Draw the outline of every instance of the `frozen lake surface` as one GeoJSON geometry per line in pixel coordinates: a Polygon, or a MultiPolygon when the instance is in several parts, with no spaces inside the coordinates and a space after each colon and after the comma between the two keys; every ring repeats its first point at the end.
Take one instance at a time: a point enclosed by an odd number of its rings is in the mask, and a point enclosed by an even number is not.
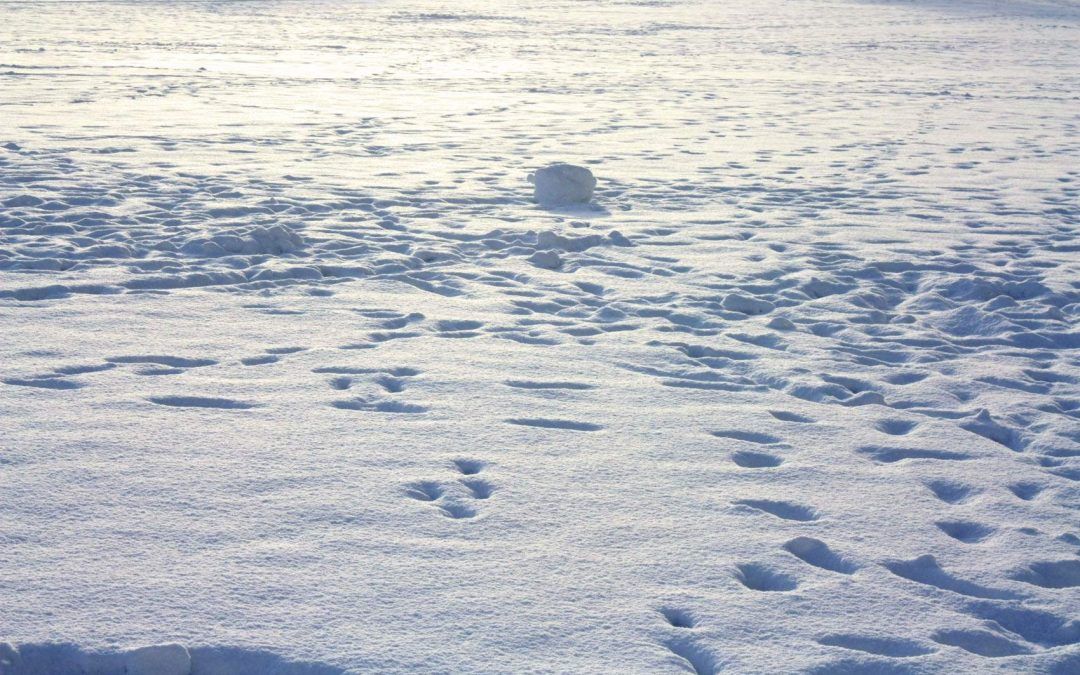
{"type": "Polygon", "coordinates": [[[0,2],[0,643],[0,673],[188,674],[493,673],[1080,673],[1080,4],[1069,2],[783,0],[334,2],[0,2]],[[528,174],[557,161],[589,168],[598,181],[590,205],[538,206],[528,174]]]}

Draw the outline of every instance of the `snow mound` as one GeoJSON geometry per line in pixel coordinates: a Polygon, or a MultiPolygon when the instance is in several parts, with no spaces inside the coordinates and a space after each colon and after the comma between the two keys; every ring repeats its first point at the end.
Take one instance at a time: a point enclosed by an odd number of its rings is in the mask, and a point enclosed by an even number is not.
{"type": "Polygon", "coordinates": [[[597,246],[610,245],[620,247],[629,247],[633,244],[623,235],[619,232],[614,230],[605,235],[599,234],[594,234],[579,236],[570,236],[547,230],[537,233],[535,246],[537,250],[552,250],[568,252],[582,252],[597,246]]]}
{"type": "Polygon", "coordinates": [[[768,301],[757,298],[751,297],[738,293],[730,293],[722,300],[721,305],[725,310],[736,312],[748,315],[760,315],[769,313],[775,309],[774,305],[768,301]]]}
{"type": "Polygon", "coordinates": [[[216,234],[208,238],[198,238],[188,241],[182,248],[183,252],[188,254],[209,257],[216,257],[232,255],[277,255],[295,252],[304,246],[303,238],[291,229],[281,225],[272,226],[257,226],[216,234]]]}
{"type": "Polygon", "coordinates": [[[927,324],[950,335],[958,337],[988,337],[1020,329],[1020,327],[998,314],[985,312],[972,305],[966,305],[957,309],[937,314],[929,317],[925,320],[927,324]]]}
{"type": "Polygon", "coordinates": [[[531,256],[528,261],[538,267],[546,269],[557,269],[561,267],[563,262],[560,256],[554,251],[549,250],[547,251],[538,251],[531,256]]]}
{"type": "Polygon", "coordinates": [[[538,170],[528,176],[529,180],[534,186],[534,200],[542,205],[559,205],[588,203],[592,198],[597,182],[591,171],[583,167],[562,163],[556,163],[538,170]]]}

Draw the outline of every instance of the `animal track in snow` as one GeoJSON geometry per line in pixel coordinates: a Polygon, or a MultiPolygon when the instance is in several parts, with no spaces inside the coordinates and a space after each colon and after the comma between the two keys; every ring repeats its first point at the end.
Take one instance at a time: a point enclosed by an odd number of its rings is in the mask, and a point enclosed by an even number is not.
{"type": "Polygon", "coordinates": [[[732,454],[732,461],[739,466],[745,468],[771,468],[779,466],[784,460],[780,457],[768,453],[748,451],[739,451],[732,454]]]}
{"type": "Polygon", "coordinates": [[[495,488],[491,483],[481,478],[467,478],[460,481],[468,490],[471,496],[476,499],[485,500],[491,497],[495,488]]]}
{"type": "Polygon", "coordinates": [[[833,634],[819,637],[817,643],[827,646],[832,646],[884,656],[904,658],[919,656],[931,653],[935,650],[912,640],[899,638],[852,634],[833,634]]]}
{"type": "Polygon", "coordinates": [[[180,369],[212,366],[218,364],[216,360],[155,355],[136,355],[134,356],[119,356],[106,358],[106,362],[117,364],[151,364],[180,369]]]}
{"type": "Polygon", "coordinates": [[[436,323],[437,330],[444,332],[470,331],[479,329],[484,325],[483,322],[474,320],[441,320],[436,323]]]}
{"type": "Polygon", "coordinates": [[[820,516],[816,509],[786,501],[744,499],[733,501],[734,504],[747,506],[755,510],[761,511],[782,519],[803,522],[819,520],[820,516]]]}
{"type": "Polygon", "coordinates": [[[931,459],[936,460],[951,460],[955,461],[972,459],[971,455],[958,452],[939,450],[879,446],[874,445],[858,448],[856,452],[866,456],[877,463],[888,464],[909,460],[931,459]]]}
{"type": "Polygon", "coordinates": [[[255,404],[224,398],[189,396],[159,396],[147,398],[151,402],[162,406],[175,407],[205,408],[235,410],[242,410],[254,408],[255,404]]]}
{"type": "Polygon", "coordinates": [[[514,388],[540,390],[584,390],[595,389],[594,385],[584,383],[552,381],[553,382],[522,380],[509,380],[504,382],[505,385],[514,388]]]}
{"type": "Polygon", "coordinates": [[[101,364],[95,364],[63,366],[55,368],[53,372],[59,375],[78,375],[106,371],[116,368],[117,364],[108,362],[101,364]]]}
{"type": "Polygon", "coordinates": [[[357,398],[353,399],[332,401],[331,405],[337,409],[346,410],[400,414],[422,414],[430,411],[426,406],[393,400],[369,400],[365,398],[357,398]]]}
{"type": "Polygon", "coordinates": [[[417,322],[423,321],[426,317],[420,313],[415,312],[405,315],[400,315],[386,318],[380,323],[380,327],[390,330],[396,330],[417,322]]]}
{"type": "Polygon", "coordinates": [[[722,430],[720,431],[711,431],[710,434],[716,437],[737,440],[756,444],[771,445],[781,443],[781,439],[765,433],[734,430],[722,430]]]}
{"type": "Polygon", "coordinates": [[[945,480],[936,480],[926,484],[936,498],[944,502],[951,504],[958,504],[967,502],[976,492],[975,488],[961,483],[945,480]]]}
{"type": "Polygon", "coordinates": [[[443,514],[450,518],[457,519],[466,519],[475,517],[479,514],[476,509],[468,504],[455,501],[446,501],[439,505],[439,507],[443,514]]]}
{"type": "Polygon", "coordinates": [[[406,485],[406,494],[410,497],[417,500],[430,502],[439,499],[445,493],[445,489],[438,483],[434,481],[420,481],[406,485]]]}
{"type": "Polygon", "coordinates": [[[454,519],[470,519],[480,515],[472,500],[481,501],[489,499],[496,489],[492,483],[479,476],[489,464],[481,460],[460,458],[451,462],[454,472],[461,476],[456,482],[427,480],[410,483],[405,486],[405,494],[410,497],[419,501],[433,503],[444,516],[454,519]]]}
{"type": "Polygon", "coordinates": [[[902,372],[897,374],[886,375],[883,379],[888,383],[902,386],[919,382],[927,378],[930,374],[919,372],[902,372]]]}
{"type": "Polygon", "coordinates": [[[567,420],[540,418],[510,418],[505,420],[508,423],[521,426],[526,426],[542,428],[586,432],[601,431],[604,427],[596,424],[567,420]]]}
{"type": "Polygon", "coordinates": [[[386,374],[395,377],[412,377],[420,375],[422,371],[409,367],[396,367],[383,369],[375,368],[344,366],[325,366],[312,369],[312,373],[321,374],[361,375],[386,374]]]}
{"type": "Polygon", "coordinates": [[[81,388],[85,386],[83,383],[54,377],[38,377],[36,378],[9,378],[1,380],[4,384],[15,386],[57,390],[72,390],[81,388]]]}
{"type": "Polygon", "coordinates": [[[353,378],[346,376],[339,376],[329,380],[329,383],[332,388],[336,390],[347,390],[351,388],[353,384],[353,378]]]}
{"type": "MultiPolygon", "coordinates": [[[[407,367],[383,368],[384,369],[344,366],[315,367],[311,372],[338,375],[329,380],[330,387],[339,391],[351,390],[360,382],[366,382],[374,387],[378,387],[382,394],[396,394],[405,390],[408,378],[417,376],[422,371],[407,367]],[[370,376],[365,379],[359,376],[370,376]]],[[[352,399],[332,401],[331,405],[337,409],[389,413],[412,414],[421,414],[430,411],[427,406],[405,402],[376,395],[362,395],[352,399]]]]}
{"type": "Polygon", "coordinates": [[[390,393],[401,393],[406,387],[406,382],[404,379],[395,377],[388,375],[381,375],[375,378],[375,382],[387,392],[390,393]]]}
{"type": "Polygon", "coordinates": [[[735,578],[748,589],[766,592],[776,592],[793,590],[798,586],[795,578],[789,575],[775,571],[763,565],[755,563],[736,564],[735,578]]]}
{"type": "Polygon", "coordinates": [[[659,610],[664,619],[673,627],[677,628],[692,629],[698,624],[692,613],[678,608],[665,607],[659,610]]]}
{"type": "Polygon", "coordinates": [[[1021,453],[1029,444],[1029,440],[1020,432],[997,422],[991,417],[988,411],[984,409],[974,418],[960,424],[961,428],[981,436],[1002,445],[1011,450],[1021,453]]]}
{"type": "Polygon", "coordinates": [[[694,639],[684,636],[678,636],[667,640],[663,643],[679,660],[679,664],[683,669],[696,675],[717,675],[721,669],[717,658],[708,650],[700,646],[694,639]]]}
{"type": "Polygon", "coordinates": [[[806,563],[823,569],[844,574],[853,574],[858,568],[855,564],[831,550],[825,543],[817,539],[809,537],[797,537],[783,544],[784,549],[806,563]]]}
{"type": "Polygon", "coordinates": [[[1080,560],[1064,560],[1053,562],[1039,562],[1031,563],[1027,568],[1013,574],[1011,578],[1015,580],[1050,589],[1060,589],[1080,586],[1080,560]]]}
{"type": "Polygon", "coordinates": [[[940,530],[952,538],[962,542],[970,544],[982,542],[996,532],[995,528],[978,523],[969,521],[940,521],[935,523],[940,530]]]}
{"type": "Polygon", "coordinates": [[[1080,620],[1073,618],[1064,618],[1048,612],[990,602],[972,603],[966,608],[967,612],[980,619],[993,622],[1010,632],[1020,636],[1026,641],[1044,647],[1053,647],[1080,643],[1080,620]]]}
{"type": "Polygon", "coordinates": [[[1035,499],[1046,489],[1042,486],[1034,483],[1023,482],[1019,482],[1008,485],[1008,489],[1018,498],[1025,501],[1030,501],[1035,499]]]}
{"type": "Polygon", "coordinates": [[[455,468],[461,474],[469,476],[475,475],[483,471],[487,464],[486,462],[470,459],[457,459],[452,461],[455,468]]]}
{"type": "Polygon", "coordinates": [[[880,432],[891,435],[905,435],[911,432],[914,428],[918,426],[917,422],[893,419],[879,420],[874,426],[880,432]]]}
{"type": "Polygon", "coordinates": [[[930,555],[923,555],[913,560],[907,561],[890,561],[883,564],[893,574],[909,580],[959,594],[978,598],[1001,599],[1014,599],[1023,597],[1013,591],[994,589],[960,579],[949,574],[940,567],[934,557],[930,555]]]}
{"type": "Polygon", "coordinates": [[[966,651],[982,656],[991,658],[1012,656],[1030,653],[1030,649],[1009,640],[1003,637],[985,630],[945,630],[934,633],[931,637],[935,642],[944,645],[958,647],[966,651]]]}
{"type": "Polygon", "coordinates": [[[307,350],[307,347],[289,346],[283,347],[269,348],[265,350],[268,354],[279,355],[284,355],[296,353],[307,350]]]}
{"type": "Polygon", "coordinates": [[[441,320],[436,322],[434,336],[439,338],[458,339],[470,338],[479,336],[481,333],[477,331],[484,326],[483,322],[472,320],[441,320]]]}
{"type": "Polygon", "coordinates": [[[768,412],[776,419],[782,421],[796,423],[801,423],[810,424],[815,423],[815,419],[792,412],[779,410],[769,410],[768,412]]]}

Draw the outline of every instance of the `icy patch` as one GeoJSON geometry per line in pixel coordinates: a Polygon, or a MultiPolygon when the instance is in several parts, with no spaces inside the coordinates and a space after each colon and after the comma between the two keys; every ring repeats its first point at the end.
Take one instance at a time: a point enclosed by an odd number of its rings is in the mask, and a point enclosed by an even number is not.
{"type": "Polygon", "coordinates": [[[557,205],[588,203],[592,198],[597,181],[589,169],[583,167],[561,163],[556,163],[543,168],[528,176],[529,180],[534,186],[534,198],[539,204],[552,206],[557,205]]]}

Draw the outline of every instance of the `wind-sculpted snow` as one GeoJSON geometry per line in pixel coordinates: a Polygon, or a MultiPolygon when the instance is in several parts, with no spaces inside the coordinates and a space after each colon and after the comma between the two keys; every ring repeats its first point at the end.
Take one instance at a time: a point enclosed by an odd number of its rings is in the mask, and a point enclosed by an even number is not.
{"type": "Polygon", "coordinates": [[[1058,2],[487,2],[105,2],[0,4],[0,673],[125,672],[168,667],[179,673],[542,672],[1074,673],[1080,666],[1077,608],[1080,486],[1080,13],[1058,2]],[[572,199],[540,199],[528,175],[560,162],[587,169],[597,181],[573,182],[572,199]]]}

